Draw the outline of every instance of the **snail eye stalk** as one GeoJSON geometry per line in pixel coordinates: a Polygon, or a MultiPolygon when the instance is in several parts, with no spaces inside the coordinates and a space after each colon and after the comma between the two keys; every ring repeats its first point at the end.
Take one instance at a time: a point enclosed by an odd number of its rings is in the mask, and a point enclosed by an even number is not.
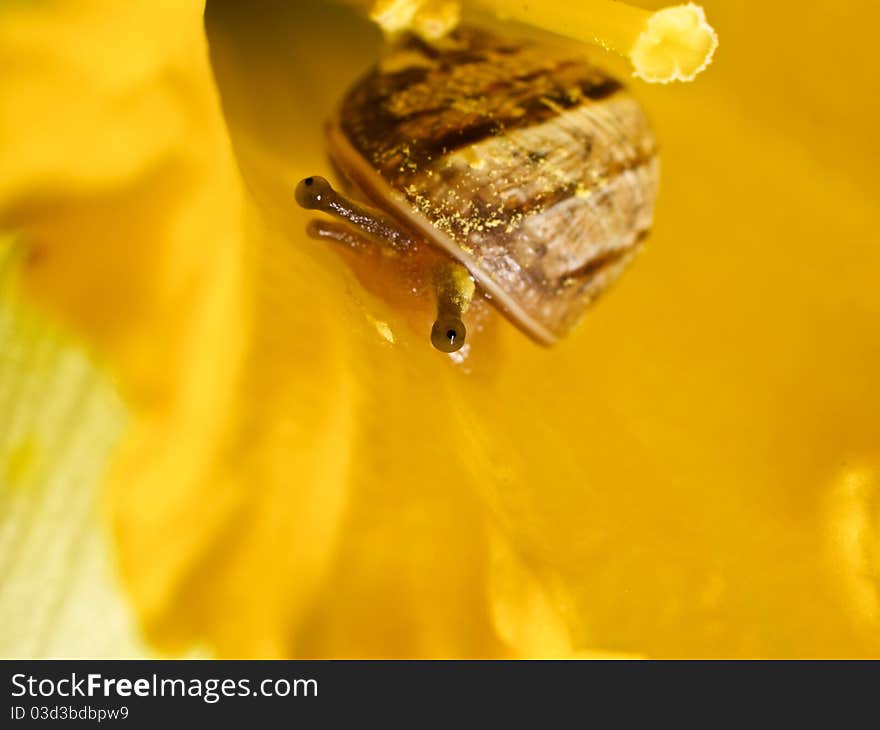
{"type": "Polygon", "coordinates": [[[445,353],[450,353],[458,351],[464,344],[466,337],[466,329],[463,323],[460,319],[452,317],[440,317],[434,323],[431,332],[431,343],[438,350],[445,353]]]}
{"type": "Polygon", "coordinates": [[[437,318],[432,327],[431,334],[432,345],[441,352],[450,353],[458,351],[465,343],[467,331],[461,319],[471,303],[475,290],[475,284],[466,268],[460,264],[450,261],[437,267],[434,273],[434,285],[437,303],[437,318]]]}
{"type": "Polygon", "coordinates": [[[335,196],[335,192],[330,184],[325,178],[318,176],[312,176],[304,179],[298,184],[295,193],[295,197],[299,205],[306,209],[315,210],[319,210],[323,212],[331,213],[330,200],[335,196]]]}
{"type": "Polygon", "coordinates": [[[379,210],[360,204],[346,197],[333,188],[327,180],[320,176],[310,176],[300,181],[295,190],[295,199],[300,206],[309,210],[317,210],[349,223],[373,240],[400,252],[412,250],[415,246],[415,241],[405,229],[379,210]]]}

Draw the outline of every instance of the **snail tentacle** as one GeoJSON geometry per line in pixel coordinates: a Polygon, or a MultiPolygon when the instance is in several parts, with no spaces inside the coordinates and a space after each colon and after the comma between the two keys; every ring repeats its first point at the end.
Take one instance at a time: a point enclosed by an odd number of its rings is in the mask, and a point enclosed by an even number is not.
{"type": "MultiPolygon", "coordinates": [[[[310,176],[302,180],[296,187],[295,198],[301,207],[311,210],[317,210],[349,223],[371,239],[399,251],[413,250],[416,243],[407,231],[380,211],[363,205],[347,197],[335,190],[325,178],[318,176],[310,176]]],[[[332,235],[328,237],[339,239],[332,235]]]]}
{"type": "Polygon", "coordinates": [[[458,351],[465,343],[467,331],[462,319],[474,296],[475,286],[473,279],[465,267],[451,260],[440,265],[435,269],[433,280],[437,303],[437,317],[431,329],[431,342],[434,347],[443,352],[450,353],[458,351]]]}

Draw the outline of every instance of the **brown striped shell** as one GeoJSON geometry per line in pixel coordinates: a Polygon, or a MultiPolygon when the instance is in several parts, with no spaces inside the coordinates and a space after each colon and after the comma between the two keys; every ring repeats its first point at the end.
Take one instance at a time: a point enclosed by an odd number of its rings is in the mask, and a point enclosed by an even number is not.
{"type": "Polygon", "coordinates": [[[655,141],[640,106],[617,81],[585,61],[544,46],[505,41],[481,30],[463,26],[434,46],[409,36],[377,67],[350,89],[328,131],[333,160],[372,201],[460,261],[511,320],[537,341],[550,345],[575,326],[591,302],[615,279],[631,259],[651,226],[658,171],[655,141]]]}

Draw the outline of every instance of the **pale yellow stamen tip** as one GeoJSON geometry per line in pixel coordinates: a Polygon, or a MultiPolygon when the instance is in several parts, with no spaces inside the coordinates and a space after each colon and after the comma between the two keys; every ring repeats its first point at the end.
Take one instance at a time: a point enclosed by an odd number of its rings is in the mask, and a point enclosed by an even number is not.
{"type": "Polygon", "coordinates": [[[460,4],[455,0],[375,0],[369,15],[383,30],[386,34],[394,34],[404,30],[410,30],[428,40],[433,40],[443,37],[458,24],[460,17],[460,4]]]}
{"type": "Polygon", "coordinates": [[[547,2],[513,2],[509,0],[472,0],[503,17],[529,24],[562,35],[595,44],[629,59],[637,76],[649,82],[690,81],[709,64],[718,42],[717,34],[708,23],[702,8],[692,3],[663,9],[655,12],[611,0],[579,0],[575,3],[547,2]]]}
{"type": "Polygon", "coordinates": [[[409,28],[417,11],[422,3],[420,0],[375,0],[369,16],[387,33],[395,33],[409,28]]]}
{"type": "Polygon", "coordinates": [[[415,16],[413,22],[413,30],[423,38],[431,40],[443,37],[458,25],[461,10],[459,3],[454,0],[436,0],[425,3],[415,16]]]}
{"type": "MultiPolygon", "coordinates": [[[[633,66],[634,74],[645,81],[656,83],[692,80],[709,65],[718,43],[718,35],[707,21],[703,8],[693,3],[651,11],[612,0],[580,0],[576,3],[546,2],[523,2],[512,0],[471,0],[472,4],[494,12],[500,17],[522,22],[556,33],[592,43],[628,58],[633,66]]],[[[370,15],[388,35],[410,30],[429,40],[440,38],[454,28],[459,20],[461,3],[456,0],[371,0],[370,15]]],[[[356,3],[370,0],[348,0],[356,3]]]]}
{"type": "Polygon", "coordinates": [[[638,37],[629,54],[636,75],[649,82],[691,81],[709,65],[718,43],[717,34],[707,21],[703,9],[694,3],[663,9],[648,17],[645,29],[638,37]]]}

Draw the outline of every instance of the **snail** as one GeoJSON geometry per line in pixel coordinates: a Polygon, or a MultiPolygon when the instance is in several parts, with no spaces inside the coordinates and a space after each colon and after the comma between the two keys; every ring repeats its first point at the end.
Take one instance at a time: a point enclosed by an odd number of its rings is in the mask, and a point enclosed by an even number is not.
{"type": "Polygon", "coordinates": [[[442,252],[432,277],[438,305],[430,341],[439,350],[452,353],[463,346],[467,332],[462,319],[477,291],[538,344],[553,345],[578,323],[588,306],[614,281],[638,251],[651,226],[659,167],[655,141],[642,108],[618,81],[581,58],[538,43],[506,40],[481,29],[462,25],[442,40],[429,43],[413,35],[404,35],[387,57],[349,90],[326,128],[330,157],[365,203],[336,191],[324,177],[304,178],[295,189],[298,204],[333,216],[336,220],[311,221],[309,234],[359,248],[380,247],[387,255],[405,257],[428,245],[442,252]]]}

